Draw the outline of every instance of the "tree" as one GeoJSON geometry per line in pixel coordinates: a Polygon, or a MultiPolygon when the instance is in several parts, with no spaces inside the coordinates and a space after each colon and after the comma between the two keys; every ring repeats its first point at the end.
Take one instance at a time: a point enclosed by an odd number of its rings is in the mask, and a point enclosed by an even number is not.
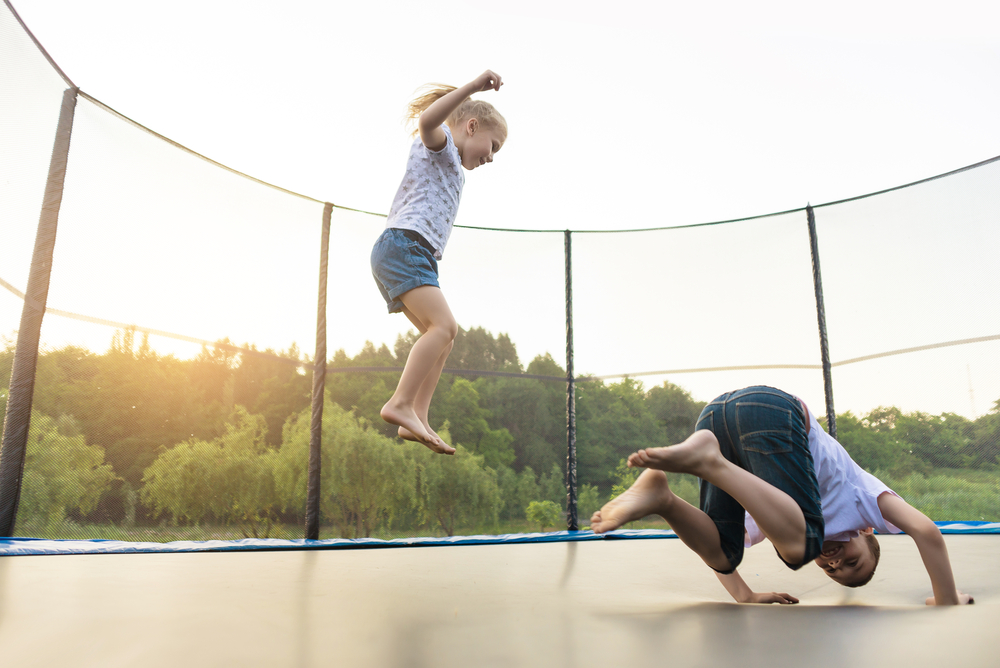
{"type": "Polygon", "coordinates": [[[361,367],[370,367],[391,369],[404,366],[405,358],[396,358],[384,344],[377,349],[370,341],[366,341],[361,351],[353,358],[349,358],[343,350],[338,350],[328,364],[328,373],[326,377],[326,390],[331,400],[347,410],[354,411],[355,416],[368,420],[373,427],[387,437],[395,438],[397,428],[382,421],[378,412],[392,394],[398,382],[400,375],[400,371],[370,372],[331,372],[331,370],[361,367]]]}
{"type": "Polygon", "coordinates": [[[491,429],[487,421],[490,411],[480,406],[480,397],[472,383],[463,378],[458,378],[440,402],[440,411],[449,416],[449,430],[455,440],[463,444],[474,453],[483,457],[485,466],[495,469],[501,466],[508,466],[514,461],[514,451],[511,445],[514,437],[505,429],[491,429]]]}
{"type": "Polygon", "coordinates": [[[694,430],[695,424],[706,403],[696,401],[691,397],[690,392],[665,380],[663,385],[651,388],[646,396],[646,402],[652,414],[663,430],[664,441],[672,444],[679,443],[688,437],[694,430]]]}
{"type": "MultiPolygon", "coordinates": [[[[377,530],[388,527],[396,515],[406,512],[416,503],[416,466],[410,453],[427,448],[411,443],[400,443],[386,437],[327,398],[324,408],[321,459],[320,509],[324,518],[334,523],[343,538],[369,537],[377,530]]],[[[276,475],[283,508],[304,508],[306,499],[311,418],[309,410],[305,410],[287,422],[284,432],[276,475]]]]}
{"type": "Polygon", "coordinates": [[[543,532],[547,526],[556,526],[560,521],[562,514],[560,508],[555,502],[548,500],[542,501],[532,501],[527,507],[525,511],[526,516],[529,521],[539,526],[539,532],[543,532]]]}
{"type": "MultiPolygon", "coordinates": [[[[490,410],[489,424],[493,428],[505,428],[512,436],[515,459],[512,465],[518,472],[528,465],[537,471],[545,471],[566,459],[566,383],[532,379],[481,377],[475,381],[474,386],[480,396],[480,404],[490,410]]],[[[528,366],[527,373],[541,376],[564,377],[565,373],[548,355],[536,357],[528,366]]]]}
{"type": "Polygon", "coordinates": [[[249,412],[265,417],[268,428],[267,444],[273,446],[279,446],[284,423],[287,418],[310,405],[312,376],[311,368],[299,366],[300,363],[309,364],[309,357],[301,354],[294,342],[286,352],[267,349],[260,354],[254,345],[244,344],[239,355],[238,366],[232,370],[232,403],[248,408],[249,412]]]}
{"type": "Polygon", "coordinates": [[[540,494],[539,498],[553,501],[561,508],[565,506],[567,498],[566,476],[559,464],[554,463],[550,469],[548,475],[544,475],[539,476],[539,482],[540,494]]]}
{"type": "MultiPolygon", "coordinates": [[[[517,373],[522,370],[515,347],[507,334],[502,333],[494,337],[491,333],[479,326],[466,331],[460,327],[456,336],[453,348],[448,358],[447,368],[480,371],[503,371],[517,373]]],[[[411,329],[405,336],[398,337],[395,346],[395,355],[398,360],[405,360],[420,334],[411,329]]]]}
{"type": "MultiPolygon", "coordinates": [[[[426,514],[449,536],[453,536],[458,527],[471,525],[492,527],[496,525],[500,503],[496,471],[483,465],[483,457],[475,454],[454,440],[456,452],[453,456],[434,455],[421,458],[421,493],[426,514]]],[[[448,441],[450,436],[446,425],[439,433],[448,441]]]]}
{"type": "Polygon", "coordinates": [[[578,509],[578,519],[581,524],[589,521],[594,512],[600,509],[602,505],[598,489],[595,485],[583,484],[579,487],[577,503],[578,509]]]}
{"type": "Polygon", "coordinates": [[[160,514],[169,513],[174,524],[184,520],[197,524],[208,518],[238,525],[245,537],[268,537],[280,501],[274,475],[276,454],[266,444],[266,420],[261,416],[250,415],[243,407],[237,407],[223,435],[210,441],[192,439],[164,451],[143,474],[142,500],[160,514]]]}
{"type": "Polygon", "coordinates": [[[70,511],[91,512],[101,495],[115,478],[110,466],[104,463],[104,453],[100,447],[86,444],[85,439],[76,432],[72,419],[57,420],[33,410],[27,443],[18,520],[32,527],[44,527],[51,530],[58,526],[70,511]],[[60,422],[66,432],[60,431],[60,422]]]}
{"type": "Polygon", "coordinates": [[[934,416],[919,411],[905,414],[898,419],[897,426],[900,440],[910,444],[912,453],[936,467],[958,468],[966,466],[974,458],[968,454],[967,447],[972,439],[972,423],[964,417],[951,413],[934,416]]]}
{"type": "Polygon", "coordinates": [[[606,490],[615,482],[612,476],[615,462],[642,448],[668,445],[663,431],[645,403],[645,393],[641,382],[626,378],[620,382],[607,385],[594,382],[582,383],[578,386],[577,415],[578,480],[582,483],[594,484],[606,490]]]}
{"type": "Polygon", "coordinates": [[[890,471],[898,474],[920,469],[923,461],[913,456],[910,445],[898,439],[899,434],[895,430],[896,423],[901,414],[897,409],[879,408],[859,419],[850,412],[837,415],[838,440],[858,465],[869,471],[890,471]]]}
{"type": "Polygon", "coordinates": [[[980,467],[1000,467],[1000,400],[997,400],[989,413],[980,417],[973,425],[972,434],[972,442],[969,449],[973,457],[970,465],[980,467]]]}
{"type": "Polygon", "coordinates": [[[635,482],[642,471],[641,469],[628,467],[627,459],[621,459],[616,466],[613,475],[616,481],[611,490],[611,498],[616,498],[628,490],[635,482]]]}

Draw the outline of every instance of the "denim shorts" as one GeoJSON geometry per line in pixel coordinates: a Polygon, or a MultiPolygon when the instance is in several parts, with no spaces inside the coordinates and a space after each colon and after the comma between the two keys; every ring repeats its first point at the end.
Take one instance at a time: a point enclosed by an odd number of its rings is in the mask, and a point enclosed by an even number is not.
{"type": "Polygon", "coordinates": [[[372,274],[383,297],[387,303],[389,314],[403,311],[403,304],[398,298],[405,293],[423,285],[439,287],[438,276],[438,268],[433,249],[427,241],[418,232],[387,227],[372,248],[371,259],[372,274]]]}
{"type": "MultiPolygon", "coordinates": [[[[780,390],[764,386],[755,386],[721,395],[708,404],[697,419],[696,430],[709,429],[717,437],[723,455],[726,459],[788,494],[801,508],[806,521],[805,553],[800,563],[783,562],[790,568],[797,570],[820,555],[824,537],[824,523],[816,474],[808,443],[806,415],[800,400],[780,390]]],[[[700,507],[714,522],[719,531],[722,548],[731,565],[729,573],[736,569],[743,557],[745,510],[734,498],[719,488],[702,480],[700,488],[700,507]]]]}

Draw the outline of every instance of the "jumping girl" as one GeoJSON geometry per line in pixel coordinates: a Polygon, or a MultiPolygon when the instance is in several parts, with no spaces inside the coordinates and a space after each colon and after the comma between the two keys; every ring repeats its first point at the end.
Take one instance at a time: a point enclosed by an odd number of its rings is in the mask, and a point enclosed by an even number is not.
{"type": "Polygon", "coordinates": [[[407,117],[417,120],[417,136],[411,147],[404,178],[396,194],[384,230],[370,254],[373,275],[390,313],[402,312],[422,334],[411,349],[396,390],[379,414],[385,421],[397,426],[400,438],[422,443],[437,453],[452,454],[456,451],[431,429],[427,419],[430,402],[459,328],[438,283],[438,264],[453,227],[465,180],[462,169],[471,170],[493,161],[507,137],[507,122],[490,103],[469,99],[472,94],[489,90],[500,91],[501,77],[489,69],[462,87],[435,86],[409,104],[407,117]]]}

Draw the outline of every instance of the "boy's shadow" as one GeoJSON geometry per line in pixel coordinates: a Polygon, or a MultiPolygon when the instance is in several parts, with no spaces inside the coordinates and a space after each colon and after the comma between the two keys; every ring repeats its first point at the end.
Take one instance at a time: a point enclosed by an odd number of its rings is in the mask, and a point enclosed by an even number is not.
{"type": "Polygon", "coordinates": [[[975,608],[884,607],[853,605],[744,605],[733,603],[704,602],[639,613],[598,614],[598,621],[610,625],[620,647],[631,645],[637,650],[635,658],[640,665],[659,665],[665,657],[687,666],[724,666],[827,665],[841,662],[850,656],[862,656],[879,664],[917,666],[959,663],[964,666],[996,666],[996,615],[975,615],[975,608]],[[647,657],[660,657],[651,663],[647,657]]]}

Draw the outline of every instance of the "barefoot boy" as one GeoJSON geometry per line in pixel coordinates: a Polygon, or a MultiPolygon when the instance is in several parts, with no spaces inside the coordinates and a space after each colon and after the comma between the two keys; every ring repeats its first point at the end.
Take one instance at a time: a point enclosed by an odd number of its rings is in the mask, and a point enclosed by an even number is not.
{"type": "Polygon", "coordinates": [[[737,602],[795,603],[799,600],[785,593],[751,591],[736,570],[742,559],[744,546],[768,538],[784,563],[794,570],[813,560],[829,577],[846,586],[861,586],[871,580],[880,555],[873,531],[909,534],[915,542],[931,580],[934,595],[926,604],[946,605],[973,602],[971,597],[956,590],[946,546],[937,525],[852,461],[844,448],[825,432],[800,400],[776,388],[755,386],[721,395],[706,406],[697,422],[695,434],[676,446],[640,450],[629,457],[629,466],[646,468],[632,487],[593,515],[590,527],[599,534],[653,513],[663,516],[681,540],[704,560],[737,602]],[[701,478],[700,510],[672,494],[663,471],[690,473],[701,478]]]}

